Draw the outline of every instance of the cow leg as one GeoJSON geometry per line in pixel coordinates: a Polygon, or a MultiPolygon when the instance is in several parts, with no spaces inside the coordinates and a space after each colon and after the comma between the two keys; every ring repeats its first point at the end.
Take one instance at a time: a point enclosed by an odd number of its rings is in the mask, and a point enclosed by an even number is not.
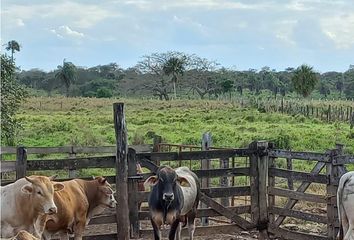
{"type": "Polygon", "coordinates": [[[82,240],[82,237],[85,229],[86,223],[86,218],[82,218],[82,220],[78,220],[74,226],[74,240],[82,240]]]}
{"type": "Polygon", "coordinates": [[[69,240],[69,236],[67,232],[65,231],[66,232],[61,232],[59,236],[60,238],[60,240],[69,240]]]}
{"type": "Polygon", "coordinates": [[[195,230],[195,220],[196,214],[194,211],[187,215],[188,225],[189,239],[192,240],[193,240],[193,238],[195,230]]]}
{"type": "Polygon", "coordinates": [[[183,224],[179,223],[177,228],[176,231],[176,240],[180,240],[181,238],[181,233],[182,225],[183,224]]]}
{"type": "Polygon", "coordinates": [[[176,231],[179,225],[180,221],[181,220],[177,219],[172,223],[171,228],[169,234],[169,240],[175,240],[176,231]]]}
{"type": "Polygon", "coordinates": [[[349,226],[349,228],[343,240],[354,240],[354,224],[350,223],[349,226]]]}
{"type": "Polygon", "coordinates": [[[161,238],[161,231],[160,229],[161,225],[156,224],[154,220],[152,218],[151,221],[154,233],[154,239],[156,240],[160,240],[161,238]]]}

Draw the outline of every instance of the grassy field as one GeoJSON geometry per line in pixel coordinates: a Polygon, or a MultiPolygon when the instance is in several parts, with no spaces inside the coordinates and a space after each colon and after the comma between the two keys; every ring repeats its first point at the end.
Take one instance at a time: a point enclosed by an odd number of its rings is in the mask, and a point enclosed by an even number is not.
{"type": "Polygon", "coordinates": [[[242,108],[232,103],[221,101],[212,101],[184,100],[170,101],[119,99],[57,98],[31,98],[25,103],[18,116],[23,122],[23,129],[19,135],[19,143],[28,146],[62,146],[67,145],[94,146],[111,145],[115,144],[112,107],[113,102],[121,101],[126,104],[126,118],[130,144],[152,143],[153,134],[161,135],[166,143],[174,143],[199,145],[202,133],[208,131],[212,133],[213,139],[213,146],[234,147],[244,147],[254,140],[265,140],[274,141],[279,148],[286,148],[297,150],[318,151],[322,152],[333,147],[338,142],[345,144],[347,153],[354,153],[354,130],[350,130],[347,123],[335,123],[329,124],[316,119],[309,119],[299,115],[292,116],[275,113],[261,113],[254,109],[242,108]]]}

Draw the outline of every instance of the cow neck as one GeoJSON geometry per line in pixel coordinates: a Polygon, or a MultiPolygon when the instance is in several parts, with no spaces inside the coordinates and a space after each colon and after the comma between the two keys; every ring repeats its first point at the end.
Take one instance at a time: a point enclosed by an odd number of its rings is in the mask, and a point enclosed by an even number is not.
{"type": "Polygon", "coordinates": [[[101,185],[96,181],[98,180],[93,180],[89,181],[85,181],[84,188],[85,194],[87,197],[87,198],[89,205],[89,212],[93,209],[99,205],[97,194],[99,190],[98,187],[101,185]]]}

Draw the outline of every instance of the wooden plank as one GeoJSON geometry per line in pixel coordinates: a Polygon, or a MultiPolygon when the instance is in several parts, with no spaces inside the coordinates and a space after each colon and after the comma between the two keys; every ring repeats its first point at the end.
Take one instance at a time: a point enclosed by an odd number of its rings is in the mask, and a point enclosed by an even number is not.
{"type": "Polygon", "coordinates": [[[245,157],[249,156],[252,152],[251,150],[247,149],[228,149],[226,150],[213,150],[203,151],[181,152],[169,152],[147,153],[138,153],[137,156],[139,158],[146,158],[152,161],[167,161],[188,160],[195,160],[208,159],[229,158],[234,156],[239,157],[245,157]]]}
{"type": "MultiPolygon", "coordinates": [[[[148,159],[146,158],[140,158],[136,160],[138,161],[142,168],[143,167],[148,168],[153,174],[156,173],[156,172],[159,167],[159,166],[154,163],[148,159]]],[[[137,158],[137,154],[136,157],[137,158]]]]}
{"type": "MultiPolygon", "coordinates": [[[[312,174],[316,174],[320,173],[323,168],[324,168],[325,164],[324,162],[318,162],[313,168],[311,171],[312,174]]],[[[302,182],[298,188],[297,191],[300,192],[305,192],[308,188],[310,186],[311,182],[302,182]]],[[[288,200],[284,208],[287,209],[292,209],[298,201],[299,200],[289,199],[288,200]]],[[[285,218],[285,217],[280,215],[276,220],[274,224],[276,226],[280,226],[280,223],[281,225],[285,218]]]]}
{"type": "Polygon", "coordinates": [[[352,155],[342,155],[340,156],[335,156],[333,160],[333,165],[339,165],[350,164],[354,163],[354,156],[352,155]]]}
{"type": "Polygon", "coordinates": [[[273,234],[278,238],[284,239],[295,240],[328,240],[328,238],[327,237],[313,234],[309,234],[305,233],[291,231],[276,227],[271,225],[270,227],[269,225],[268,231],[273,234]]]}
{"type": "MultiPolygon", "coordinates": [[[[235,187],[219,188],[221,187],[215,188],[207,188],[201,189],[201,193],[202,192],[213,198],[229,197],[234,196],[249,196],[250,194],[250,188],[251,187],[248,186],[244,187],[235,187]]],[[[150,193],[151,192],[137,192],[137,198],[139,202],[146,202],[150,193]]]]}
{"type": "Polygon", "coordinates": [[[230,220],[238,225],[241,229],[248,230],[253,229],[255,226],[247,221],[241,217],[235,214],[227,208],[226,208],[205,194],[201,192],[201,196],[200,200],[205,203],[205,204],[221,214],[221,215],[226,217],[230,219],[230,220]]]}
{"type": "Polygon", "coordinates": [[[302,201],[306,201],[320,203],[327,203],[327,201],[326,196],[319,195],[313,194],[304,193],[296,191],[278,188],[272,187],[268,187],[268,194],[275,196],[273,195],[284,197],[288,197],[288,198],[302,201]]]}
{"type": "Polygon", "coordinates": [[[124,103],[113,103],[114,118],[114,122],[116,142],[117,147],[116,152],[116,193],[118,205],[116,208],[117,230],[117,239],[128,240],[129,238],[130,229],[129,220],[128,192],[127,186],[128,184],[128,172],[127,153],[128,149],[127,138],[127,131],[125,117],[124,107],[124,103]]]}
{"type": "MultiPolygon", "coordinates": [[[[268,174],[268,184],[269,188],[274,188],[275,186],[275,177],[272,176],[268,174]]],[[[268,206],[271,207],[275,206],[275,196],[270,194],[268,194],[268,206]]],[[[272,157],[269,158],[269,163],[268,167],[271,168],[275,167],[274,158],[272,157]]],[[[274,224],[275,219],[275,215],[270,213],[269,214],[269,220],[270,224],[274,224]]]]}
{"type": "Polygon", "coordinates": [[[285,150],[273,149],[268,152],[269,156],[269,157],[282,158],[288,158],[301,160],[318,161],[323,162],[327,162],[331,159],[330,158],[328,154],[312,152],[302,152],[285,150]]]}
{"type": "Polygon", "coordinates": [[[294,171],[287,170],[283,169],[273,168],[269,168],[269,174],[276,177],[280,177],[290,179],[303,181],[316,183],[327,184],[328,182],[328,178],[326,175],[314,173],[309,173],[294,171]]]}
{"type": "MultiPolygon", "coordinates": [[[[241,167],[239,168],[233,168],[219,169],[199,170],[193,170],[193,171],[198,177],[199,178],[206,178],[225,177],[245,176],[249,176],[250,174],[250,168],[248,167],[241,167]]],[[[154,175],[154,173],[145,173],[143,174],[139,174],[145,179],[146,179],[152,175],[154,175]]]]}
{"type": "Polygon", "coordinates": [[[308,221],[327,224],[327,217],[303,212],[302,211],[287,209],[282,208],[278,207],[269,207],[268,211],[274,214],[291,217],[308,221]]]}
{"type": "Polygon", "coordinates": [[[105,224],[116,223],[116,215],[114,214],[110,215],[105,215],[93,217],[90,221],[89,224],[90,225],[105,224]]]}
{"type": "MultiPolygon", "coordinates": [[[[91,147],[69,146],[63,146],[59,147],[27,147],[27,154],[51,154],[62,153],[67,154],[72,153],[83,154],[81,153],[88,154],[93,154],[110,153],[115,154],[116,148],[115,146],[105,146],[91,147]]],[[[129,145],[129,147],[135,149],[137,153],[138,152],[151,152],[152,150],[152,145],[148,144],[142,144],[140,145],[129,145]]],[[[6,147],[0,147],[1,149],[1,154],[16,154],[16,147],[8,147],[4,146],[6,147]]]]}
{"type": "MultiPolygon", "coordinates": [[[[109,233],[107,234],[95,235],[85,236],[84,235],[83,240],[117,240],[117,234],[113,234],[109,233]]],[[[72,237],[71,239],[73,239],[72,237]]]]}
{"type": "Polygon", "coordinates": [[[1,170],[1,173],[16,171],[16,161],[1,161],[0,164],[1,168],[0,172],[1,170]]]}
{"type": "Polygon", "coordinates": [[[48,170],[67,170],[72,169],[95,168],[115,168],[115,156],[103,156],[101,157],[87,157],[72,159],[62,159],[40,160],[31,160],[27,162],[27,170],[31,171],[48,170]]]}
{"type": "MultiPolygon", "coordinates": [[[[197,217],[213,217],[222,216],[222,215],[213,209],[210,209],[206,208],[204,209],[198,209],[197,212],[197,217]]],[[[229,207],[227,208],[235,214],[240,215],[238,214],[250,213],[250,207],[249,205],[247,206],[229,207]]],[[[150,214],[149,211],[140,211],[139,214],[139,219],[141,220],[145,220],[149,219],[150,214]]]]}

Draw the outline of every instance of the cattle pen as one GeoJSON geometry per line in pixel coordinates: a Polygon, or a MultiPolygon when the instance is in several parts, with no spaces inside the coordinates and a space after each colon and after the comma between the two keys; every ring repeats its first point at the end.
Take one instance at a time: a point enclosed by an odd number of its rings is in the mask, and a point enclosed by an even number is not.
{"type": "MultiPolygon", "coordinates": [[[[196,235],[209,235],[215,232],[238,232],[252,230],[258,230],[260,239],[271,238],[316,240],[335,239],[339,228],[336,198],[337,186],[345,165],[354,163],[354,156],[344,154],[342,144],[324,153],[304,152],[277,149],[272,143],[264,141],[251,142],[247,148],[217,149],[210,148],[207,141],[203,142],[200,150],[194,151],[161,151],[153,152],[151,146],[127,146],[127,130],[125,121],[124,104],[114,104],[114,119],[117,143],[116,147],[98,148],[83,148],[67,147],[52,148],[50,153],[69,153],[69,158],[32,160],[27,159],[29,154],[46,154],[45,148],[2,148],[2,154],[16,154],[16,161],[1,161],[1,174],[15,172],[16,179],[38,172],[69,171],[69,178],[57,180],[60,181],[74,178],[78,170],[93,168],[114,169],[115,173],[107,177],[108,181],[115,184],[117,193],[116,197],[119,204],[115,211],[108,212],[92,219],[89,225],[98,227],[104,224],[117,224],[115,232],[102,232],[85,236],[85,239],[134,239],[152,237],[152,229],[142,228],[142,223],[149,218],[149,213],[145,207],[138,208],[141,203],[146,204],[149,192],[138,192],[138,183],[155,173],[159,165],[182,166],[190,166],[201,180],[202,191],[201,204],[197,217],[202,219],[196,230],[196,235]],[[313,232],[302,229],[293,229],[296,224],[320,226],[321,231],[313,232]],[[292,169],[292,165],[302,166],[307,165],[311,166],[311,171],[292,169]],[[79,153],[110,154],[105,156],[75,156],[79,153]],[[143,174],[137,173],[136,163],[147,169],[143,174]],[[322,211],[315,212],[307,206],[315,206],[322,211]],[[217,218],[221,224],[211,224],[212,218],[217,218]],[[242,197],[244,201],[237,200],[233,197],[242,197]],[[288,218],[293,225],[286,223],[288,218]]],[[[14,180],[2,180],[2,184],[7,184],[14,180]]],[[[159,150],[167,145],[160,144],[159,150]]]]}

